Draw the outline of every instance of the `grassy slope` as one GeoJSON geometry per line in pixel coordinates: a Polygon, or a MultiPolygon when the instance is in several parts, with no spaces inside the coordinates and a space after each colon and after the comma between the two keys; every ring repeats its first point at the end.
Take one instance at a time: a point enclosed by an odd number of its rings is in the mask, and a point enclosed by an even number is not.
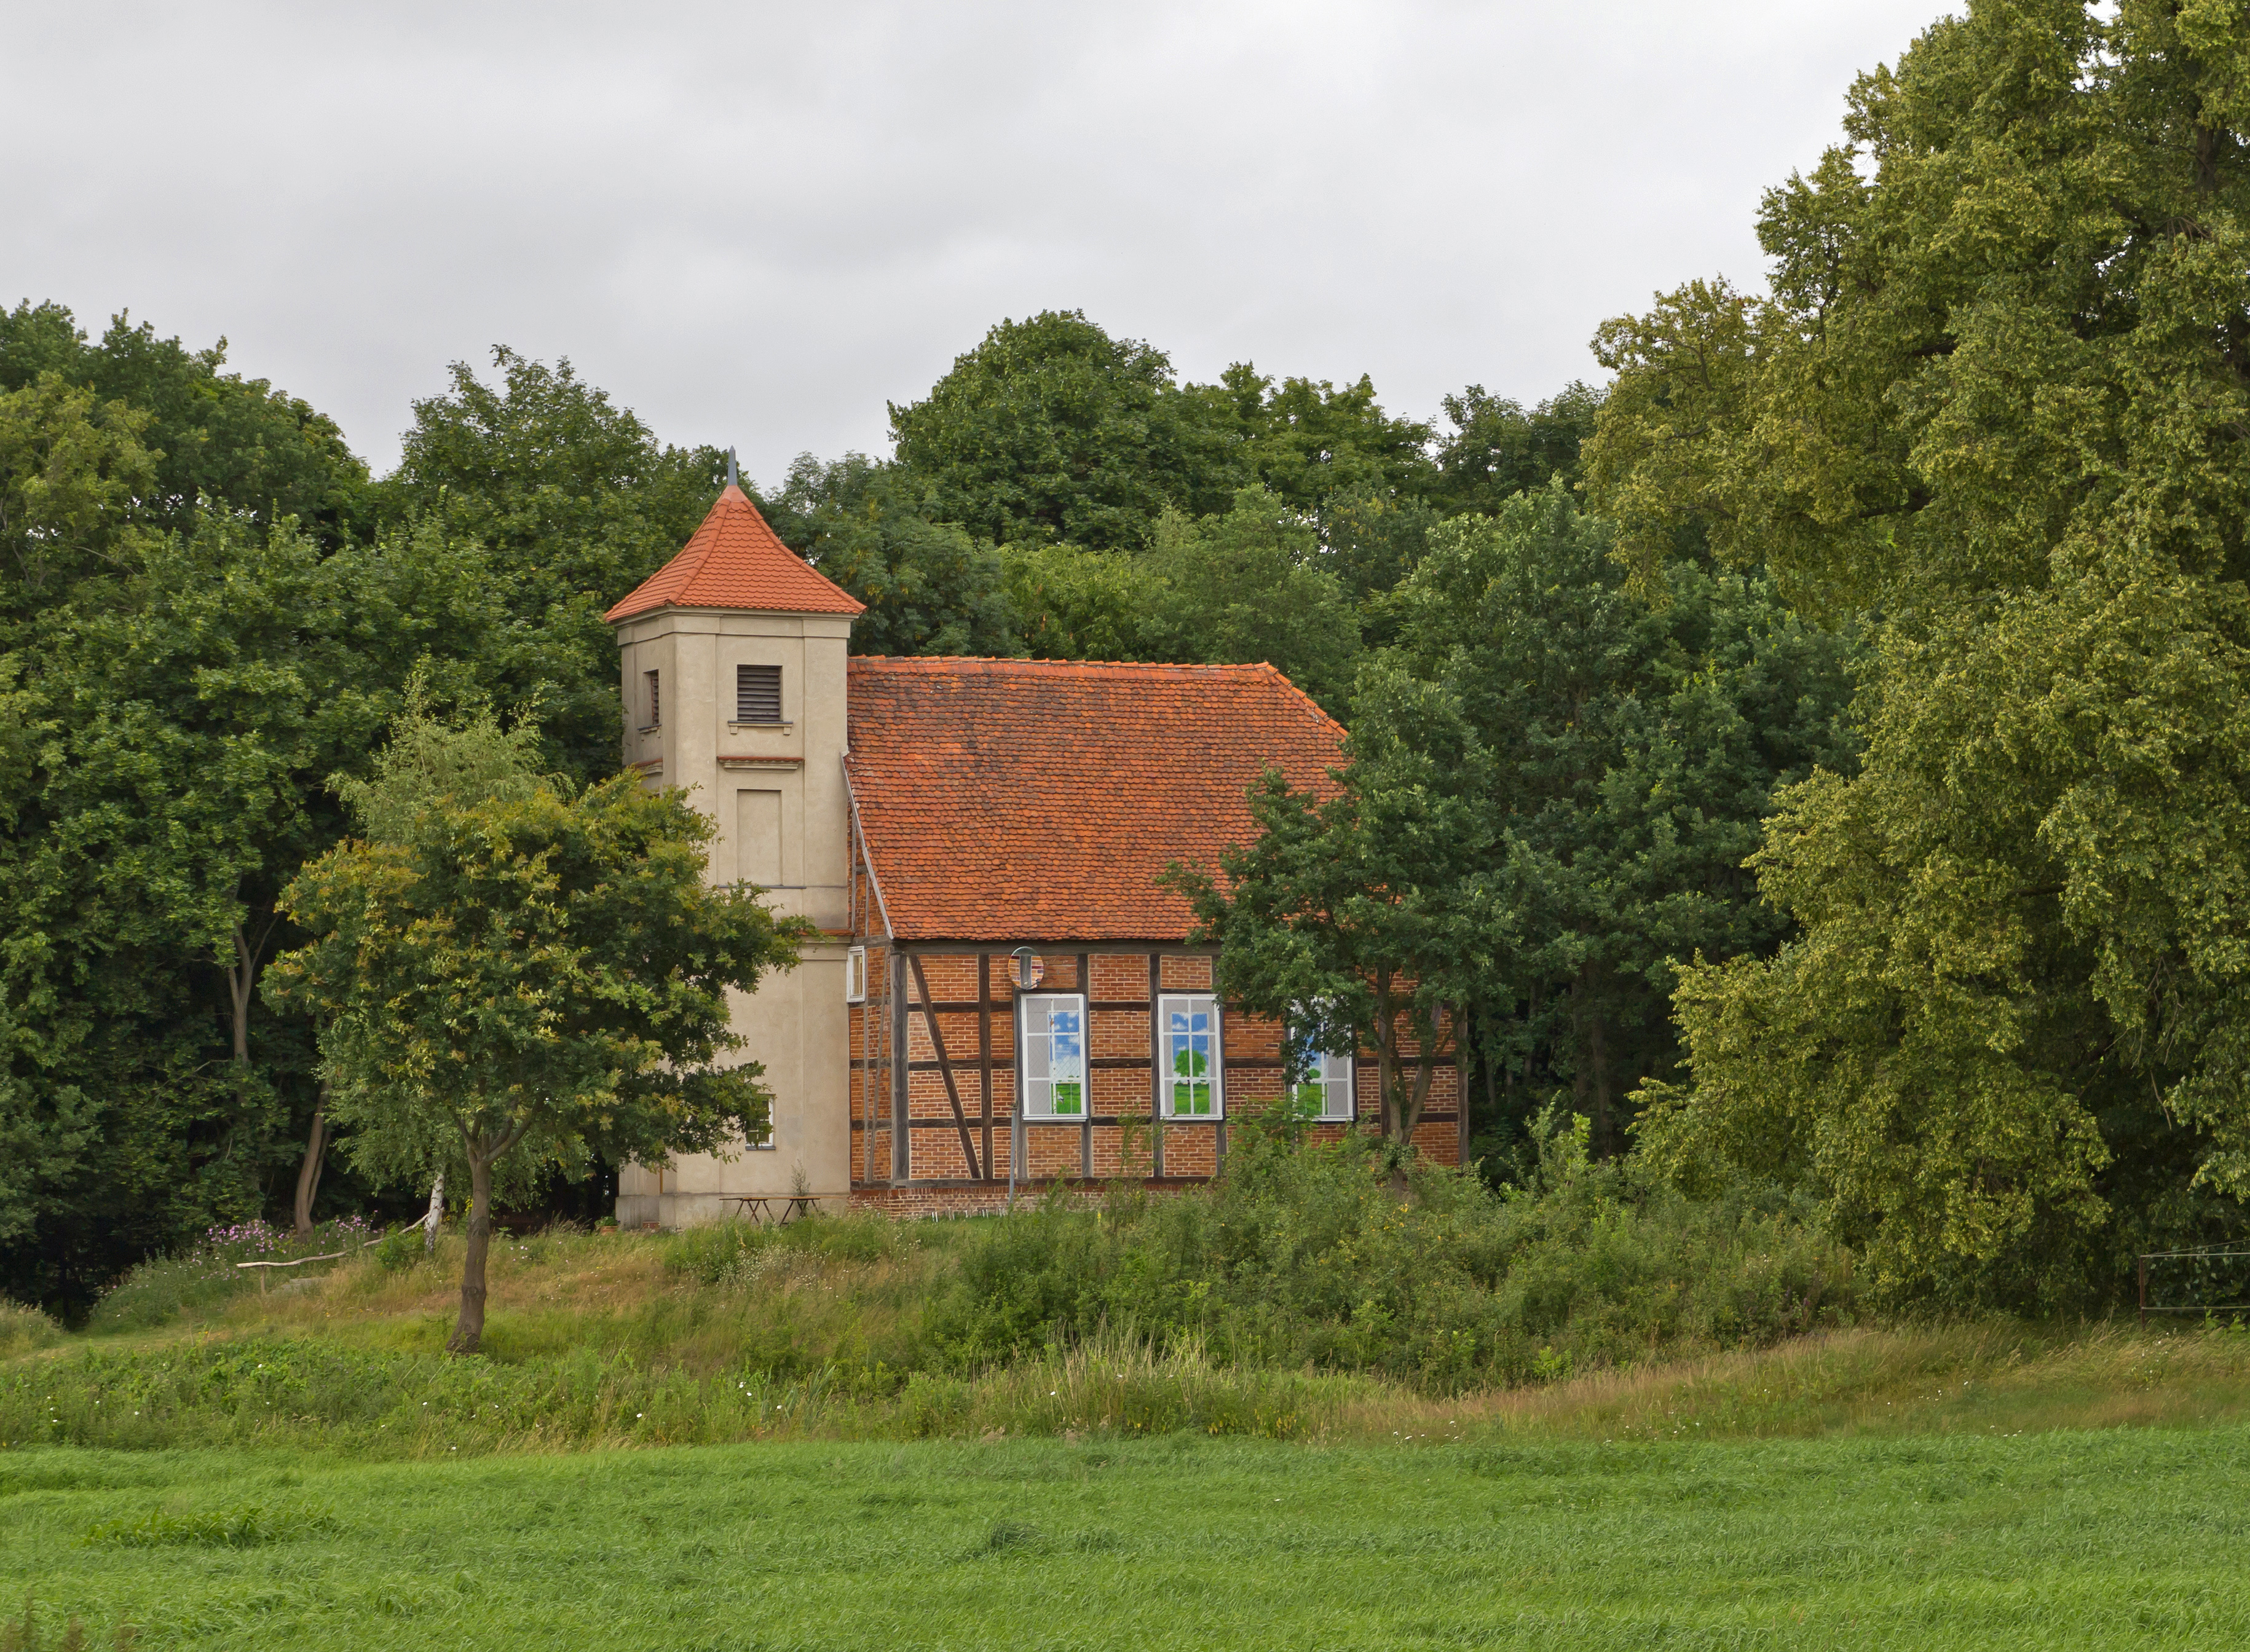
{"type": "Polygon", "coordinates": [[[0,1592],[86,1618],[98,1644],[130,1621],[143,1648],[500,1647],[1804,1646],[2236,1645],[2250,1632],[2250,1581],[2233,1561],[2250,1458],[2250,1337],[2204,1332],[2039,1333],[2006,1324],[1837,1332],[1780,1346],[1447,1401],[1367,1378],[1243,1373],[1113,1349],[1035,1362],[959,1387],[950,1442],[901,1442],[919,1421],[902,1400],[774,1384],[753,1404],[741,1379],[786,1337],[838,1350],[913,1311],[928,1258],[913,1249],[869,1260],[781,1255],[712,1285],[666,1267],[661,1240],[559,1236],[497,1257],[490,1361],[438,1359],[453,1300],[442,1272],[390,1275],[363,1261],[299,1286],[197,1307],[155,1327],[59,1338],[33,1325],[1,1352],[0,1592]],[[1218,1418],[1260,1383],[1299,1408],[1297,1442],[1122,1435],[1135,1404],[1163,1389],[1218,1418]],[[506,1416],[489,1396],[573,1361],[601,1360],[606,1394],[568,1435],[506,1416]],[[352,1380],[386,1383],[369,1410],[270,1381],[274,1349],[318,1349],[352,1380]],[[190,1373],[176,1418],[152,1421],[100,1372],[171,1360],[190,1373]],[[241,1449],[102,1450],[45,1440],[176,1448],[202,1439],[241,1449]],[[166,1542],[119,1543],[135,1525],[166,1542]],[[709,1437],[763,1443],[664,1448],[709,1437]]]}
{"type": "Polygon", "coordinates": [[[290,1288],[253,1291],[153,1330],[78,1335],[0,1363],[0,1440],[134,1445],[316,1442],[403,1456],[560,1445],[706,1442],[780,1437],[1127,1431],[1142,1423],[1271,1433],[1277,1407],[1292,1436],[1334,1441],[1538,1436],[1606,1440],[1951,1432],[1991,1434],[2131,1424],[2214,1424],[2250,1418],[2250,1336],[2165,1328],[2144,1337],[2118,1328],[2062,1334],[2005,1324],[1831,1332],[1751,1353],[1722,1354],[1460,1398],[1430,1398],[1370,1377],[1232,1373],[1185,1355],[1154,1359],[1129,1349],[1076,1353],[931,1391],[953,1408],[934,1415],[929,1396],[851,1395],[811,1380],[749,1380],[789,1344],[844,1352],[888,1334],[926,1291],[927,1249],[862,1262],[779,1251],[747,1276],[713,1287],[666,1267],[664,1239],[567,1235],[497,1249],[492,1268],[491,1380],[480,1402],[438,1358],[456,1300],[447,1263],[395,1276],[364,1260],[290,1288]],[[377,1363],[350,1379],[389,1386],[321,1415],[309,1401],[257,1390],[205,1428],[136,1426],[113,1384],[66,1384],[80,1353],[204,1360],[278,1340],[369,1355],[377,1363]],[[536,1373],[604,1356],[577,1423],[534,1433],[508,1406],[537,1403],[536,1373]],[[33,1427],[6,1411],[9,1376],[45,1371],[33,1427]],[[1253,1409],[1241,1417],[1218,1403],[1232,1393],[1253,1409]],[[49,1392],[64,1426],[45,1423],[49,1392]]]}
{"type": "Polygon", "coordinates": [[[1975,1647],[2226,1646],[2250,1637],[2250,1576],[2237,1563],[2250,1431],[2236,1428],[1950,1439],[1317,1449],[1253,1442],[807,1443],[366,1465],[281,1452],[132,1454],[57,1449],[0,1455],[0,1587],[85,1616],[100,1644],[121,1620],[141,1626],[141,1648],[737,1648],[1674,1646],[1975,1647]],[[310,1527],[255,1547],[87,1544],[100,1524],[251,1509],[310,1527]]]}

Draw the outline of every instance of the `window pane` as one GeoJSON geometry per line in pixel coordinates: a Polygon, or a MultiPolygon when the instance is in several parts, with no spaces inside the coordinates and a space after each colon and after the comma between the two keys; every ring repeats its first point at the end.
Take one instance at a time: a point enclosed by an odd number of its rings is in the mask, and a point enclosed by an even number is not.
{"type": "Polygon", "coordinates": [[[1218,1015],[1215,1001],[1209,996],[1163,997],[1159,1007],[1163,1034],[1160,1057],[1165,1077],[1163,1091],[1163,1111],[1171,1117],[1214,1117],[1219,1107],[1218,1015]]]}
{"type": "Polygon", "coordinates": [[[1083,1002],[1075,996],[1037,995],[1021,999],[1024,1108],[1026,1116],[1083,1116],[1086,1103],[1083,1002]]]}

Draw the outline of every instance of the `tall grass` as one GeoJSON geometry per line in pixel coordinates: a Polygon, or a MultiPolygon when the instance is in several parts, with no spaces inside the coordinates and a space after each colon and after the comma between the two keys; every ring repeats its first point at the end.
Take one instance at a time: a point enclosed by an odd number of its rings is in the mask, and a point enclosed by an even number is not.
{"type": "Polygon", "coordinates": [[[1746,1187],[1698,1203],[1619,1163],[1589,1163],[1580,1130],[1547,1131],[1522,1186],[1496,1194],[1476,1176],[1425,1167],[1401,1201],[1379,1176],[1365,1141],[1307,1146],[1255,1131],[1239,1136],[1223,1181],[1187,1198],[1118,1194],[1093,1215],[1054,1203],[985,1229],[961,1246],[952,1275],[931,1300],[926,1330],[943,1364],[979,1370],[1115,1328],[1162,1347],[1186,1340],[1228,1365],[1374,1373],[1438,1394],[1539,1380],[1688,1352],[1763,1345],[1813,1329],[1851,1324],[1859,1308],[1851,1257],[1780,1194],[1746,1187]]]}
{"type": "Polygon", "coordinates": [[[0,1299],[0,1359],[55,1346],[64,1340],[64,1332],[58,1324],[38,1308],[0,1299]]]}
{"type": "Polygon", "coordinates": [[[363,1218],[353,1216],[324,1222],[303,1237],[257,1221],[210,1229],[197,1243],[176,1254],[153,1258],[135,1268],[98,1300],[88,1323],[91,1328],[104,1330],[146,1329],[163,1324],[184,1313],[217,1307],[240,1295],[272,1288],[277,1276],[293,1286],[296,1275],[323,1264],[308,1259],[358,1252],[374,1236],[372,1226],[363,1218]],[[244,1263],[285,1263],[303,1262],[304,1270],[245,1268],[244,1263]]]}
{"type": "MultiPolygon", "coordinates": [[[[1200,1431],[1297,1437],[1369,1429],[1371,1417],[1519,1386],[1770,1345],[1851,1324],[1857,1311],[1850,1259],[1782,1199],[1744,1189],[1701,1203],[1585,1157],[1582,1135],[1547,1131],[1519,1187],[1497,1194],[1473,1175],[1426,1167],[1401,1198],[1361,1142],[1311,1147],[1253,1130],[1238,1132],[1224,1179],[1182,1196],[1116,1193],[1095,1207],[1059,1199],[1001,1217],[904,1224],[870,1215],[813,1218],[781,1229],[729,1222],[654,1237],[557,1230],[494,1246],[485,1359],[449,1360],[440,1352],[455,1300],[460,1241],[448,1235],[431,1261],[415,1245],[383,1244],[262,1291],[237,1261],[286,1249],[277,1235],[234,1231],[135,1273],[96,1310],[93,1339],[77,1359],[48,1356],[0,1379],[0,1439],[128,1445],[222,1443],[310,1436],[380,1452],[750,1439],[773,1435],[1200,1431]],[[166,1325],[225,1333],[219,1340],[135,1338],[166,1325]]],[[[328,1232],[297,1250],[344,1249],[357,1235],[328,1232]]]]}

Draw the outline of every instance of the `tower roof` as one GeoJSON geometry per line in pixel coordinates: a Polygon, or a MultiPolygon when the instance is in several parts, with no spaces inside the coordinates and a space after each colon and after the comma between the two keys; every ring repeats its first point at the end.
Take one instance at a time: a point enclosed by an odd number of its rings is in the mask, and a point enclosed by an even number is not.
{"type": "Polygon", "coordinates": [[[606,618],[611,623],[666,608],[741,609],[773,612],[857,615],[866,606],[804,562],[778,539],[742,488],[730,483],[719,496],[700,527],[676,556],[607,612],[606,618]]]}

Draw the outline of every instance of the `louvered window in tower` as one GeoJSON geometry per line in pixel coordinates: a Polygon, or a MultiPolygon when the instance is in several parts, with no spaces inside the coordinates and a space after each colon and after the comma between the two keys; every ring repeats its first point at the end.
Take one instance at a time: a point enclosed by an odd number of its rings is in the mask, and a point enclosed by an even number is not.
{"type": "Polygon", "coordinates": [[[775,665],[738,665],[736,676],[737,703],[735,721],[744,724],[776,724],[782,721],[781,667],[775,665]]]}

